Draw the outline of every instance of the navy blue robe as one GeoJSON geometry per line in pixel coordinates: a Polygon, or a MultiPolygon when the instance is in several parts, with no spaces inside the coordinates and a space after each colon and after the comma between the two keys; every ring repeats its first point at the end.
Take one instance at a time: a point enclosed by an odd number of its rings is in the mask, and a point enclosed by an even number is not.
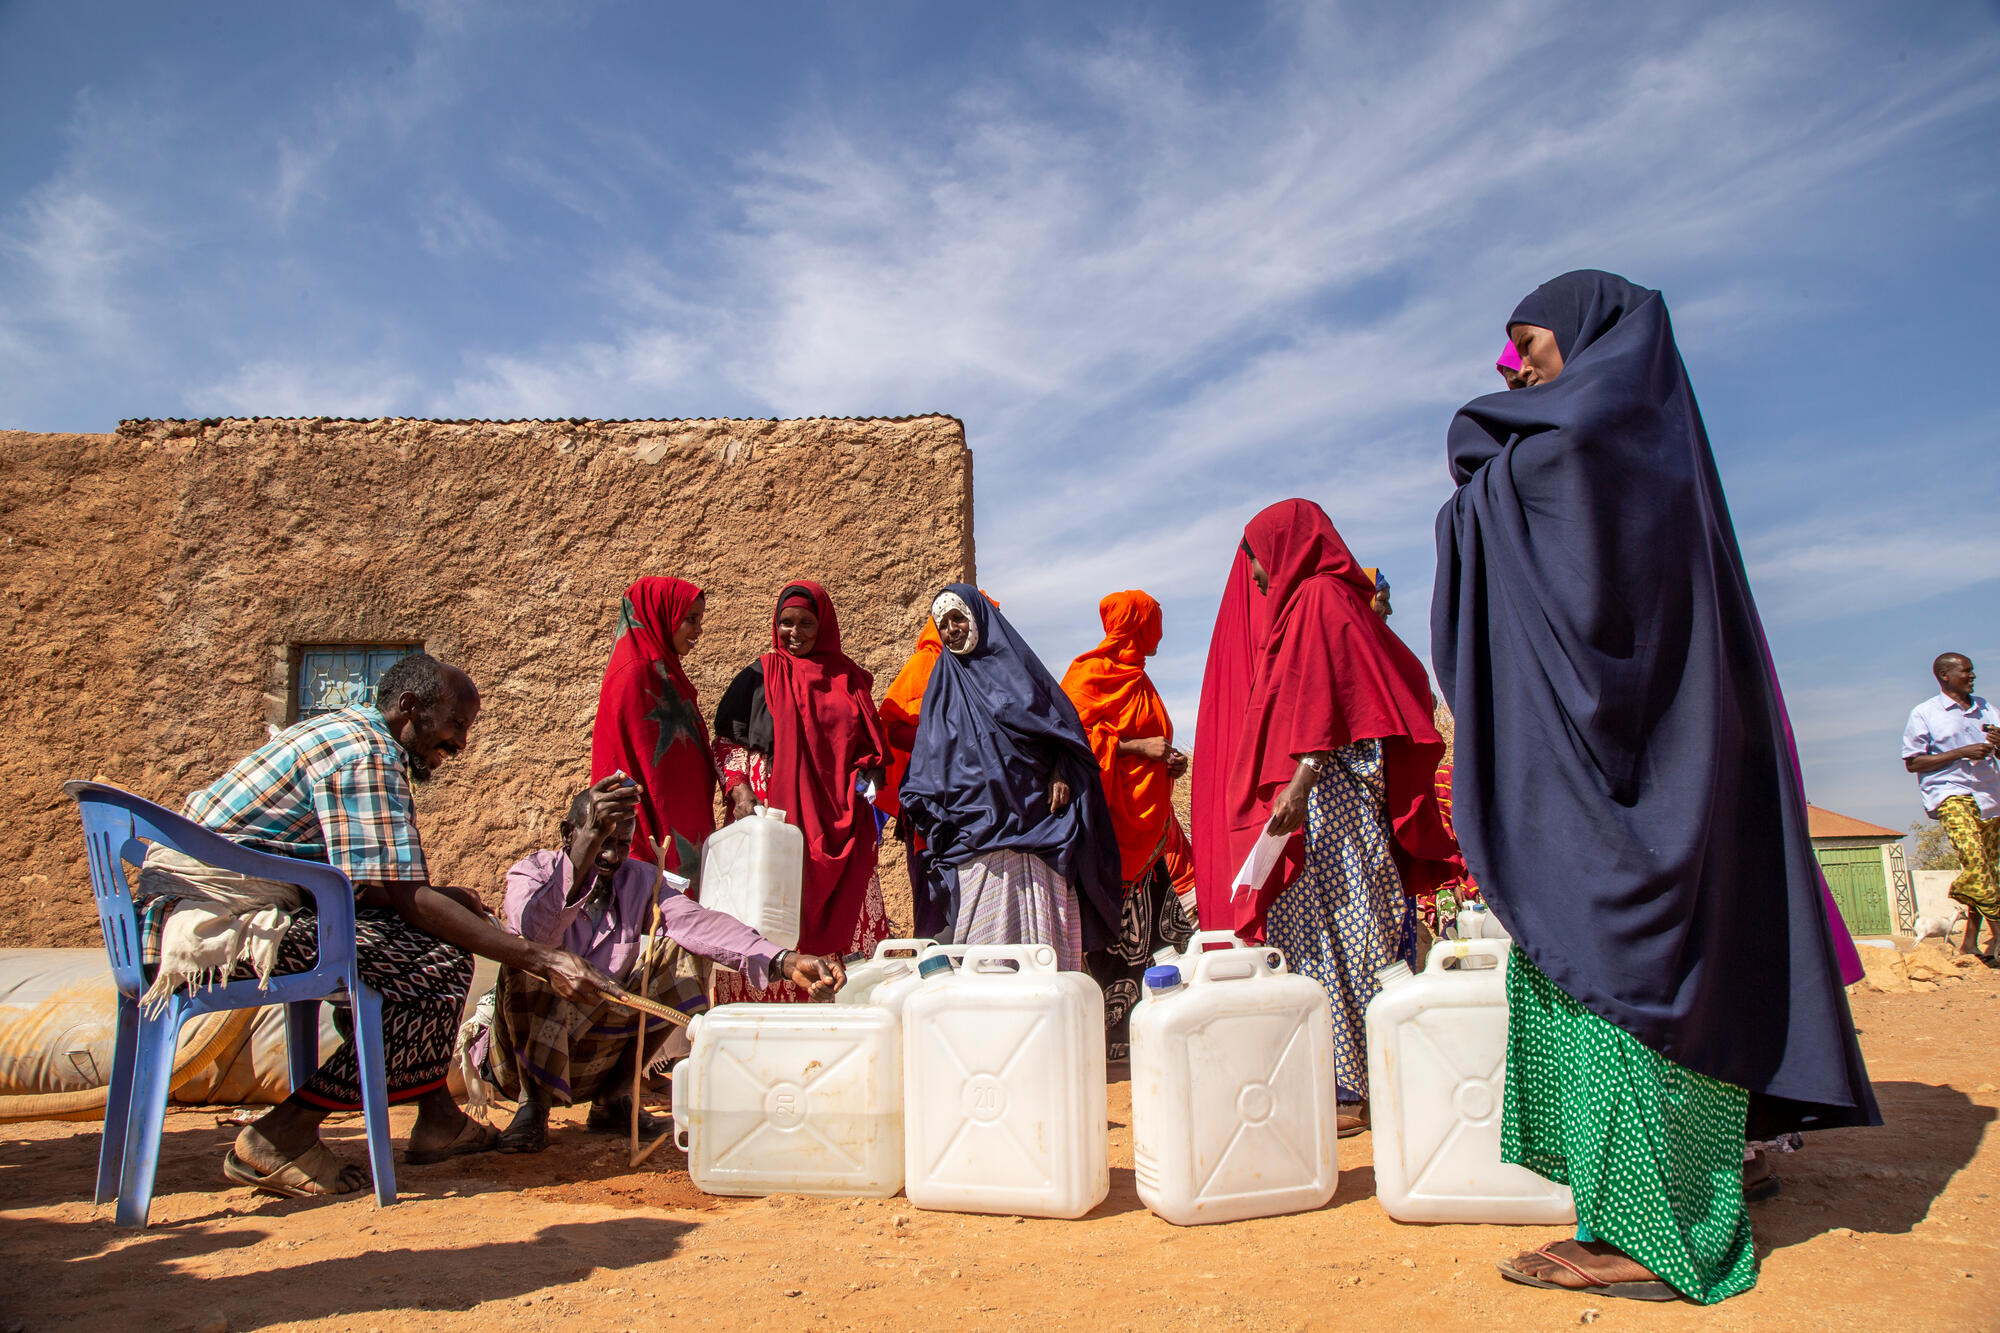
{"type": "Polygon", "coordinates": [[[1008,849],[1038,855],[1077,889],[1085,950],[1108,948],[1117,938],[1124,897],[1119,855],[1096,759],[1072,701],[999,610],[969,584],[948,585],[970,607],[979,641],[966,655],[941,652],[925,690],[908,770],[898,790],[902,808],[925,838],[929,884],[916,886],[919,934],[957,924],[957,867],[977,856],[1008,849]],[[1052,771],[1071,789],[1072,799],[1060,813],[1049,813],[1047,791],[1052,771]]]}
{"type": "Polygon", "coordinates": [[[1509,321],[1551,328],[1566,364],[1552,382],[1472,400],[1451,423],[1447,452],[1458,490],[1437,517],[1438,571],[1432,610],[1433,665],[1455,721],[1454,823],[1468,863],[1493,911],[1537,966],[1578,1002],[1681,1065],[1752,1091],[1752,1137],[1788,1129],[1880,1123],[1846,1003],[1780,698],[1705,430],[1660,293],[1588,270],[1544,284],[1509,321]]]}

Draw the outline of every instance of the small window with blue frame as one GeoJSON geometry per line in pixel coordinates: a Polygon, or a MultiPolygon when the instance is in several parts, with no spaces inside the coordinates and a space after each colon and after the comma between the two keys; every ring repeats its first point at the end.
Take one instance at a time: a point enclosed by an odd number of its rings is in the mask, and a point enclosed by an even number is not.
{"type": "Polygon", "coordinates": [[[303,720],[343,708],[374,703],[377,681],[392,664],[403,657],[422,650],[422,643],[394,644],[302,644],[295,650],[292,701],[295,720],[303,720]]]}

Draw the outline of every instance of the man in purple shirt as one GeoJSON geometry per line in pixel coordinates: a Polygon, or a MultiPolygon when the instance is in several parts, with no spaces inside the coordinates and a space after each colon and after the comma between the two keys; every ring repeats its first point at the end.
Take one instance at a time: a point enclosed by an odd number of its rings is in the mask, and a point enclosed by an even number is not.
{"type": "MultiPolygon", "coordinates": [[[[653,957],[644,996],[691,1015],[706,1009],[709,963],[743,973],[754,989],[785,976],[819,998],[830,998],[845,978],[839,960],[779,949],[755,930],[684,895],[653,866],[629,857],[639,788],[630,778],[615,774],[576,796],[560,826],[565,849],[536,851],[508,870],[503,915],[505,926],[528,940],[576,953],[638,994],[649,951],[653,957]],[[659,910],[659,937],[648,938],[655,901],[659,910]]],[[[545,981],[516,969],[502,968],[486,1062],[487,1076],[519,1105],[498,1146],[504,1152],[537,1152],[546,1147],[549,1107],[589,1099],[588,1130],[623,1133],[630,1123],[634,1062],[648,1058],[671,1029],[666,1022],[649,1023],[645,1053],[638,1048],[639,1014],[606,999],[588,1007],[559,997],[545,981]]],[[[660,1133],[658,1121],[641,1112],[641,1131],[660,1133]]]]}

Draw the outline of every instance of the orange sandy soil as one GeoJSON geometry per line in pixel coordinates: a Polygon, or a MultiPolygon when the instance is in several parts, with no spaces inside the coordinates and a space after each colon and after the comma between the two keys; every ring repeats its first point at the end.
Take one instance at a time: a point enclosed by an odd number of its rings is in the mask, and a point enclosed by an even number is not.
{"type": "MultiPolygon", "coordinates": [[[[489,1155],[399,1172],[401,1203],[380,1211],[364,1196],[333,1202],[280,1201],[224,1184],[218,1166],[229,1137],[213,1111],[176,1111],[169,1119],[151,1229],[123,1233],[88,1198],[98,1140],[94,1125],[0,1125],[0,1329],[502,1329],[1084,1327],[1104,1329],[1324,1328],[1637,1329],[2000,1329],[2000,1146],[1989,1129],[2000,1101],[2000,974],[1983,970],[1927,994],[1855,992],[1855,1012],[1888,1126],[1811,1136],[1806,1152],[1780,1161],[1783,1195],[1752,1208],[1763,1275],[1754,1291],[1709,1310],[1531,1290],[1503,1283],[1494,1262],[1554,1236],[1547,1228],[1395,1225],[1373,1201],[1370,1139],[1343,1143],[1341,1188],[1331,1206],[1313,1213],[1208,1228],[1176,1229],[1143,1209],[1132,1181],[1128,1085],[1111,1087],[1111,1198],[1078,1222],[920,1212],[903,1200],[715,1199],[697,1192],[670,1146],[636,1172],[625,1169],[625,1144],[582,1132],[580,1110],[563,1115],[550,1150],[536,1158],[489,1155]]],[[[359,1122],[348,1118],[329,1129],[337,1150],[362,1159],[359,1122]]]]}

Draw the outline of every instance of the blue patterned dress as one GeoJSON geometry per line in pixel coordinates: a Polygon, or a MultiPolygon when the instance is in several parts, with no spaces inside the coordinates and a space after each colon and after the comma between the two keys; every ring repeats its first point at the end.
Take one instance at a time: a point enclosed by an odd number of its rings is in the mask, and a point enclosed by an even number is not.
{"type": "Polygon", "coordinates": [[[1297,879],[1278,896],[1267,915],[1266,943],[1281,949],[1291,970],[1314,978],[1328,993],[1333,1023],[1336,1079],[1342,1101],[1366,1101],[1368,1090],[1363,1010],[1380,988],[1377,971],[1397,960],[1416,966],[1417,922],[1391,856],[1385,809],[1385,777],[1379,741],[1365,739],[1335,751],[1308,795],[1304,867],[1297,879]]]}

